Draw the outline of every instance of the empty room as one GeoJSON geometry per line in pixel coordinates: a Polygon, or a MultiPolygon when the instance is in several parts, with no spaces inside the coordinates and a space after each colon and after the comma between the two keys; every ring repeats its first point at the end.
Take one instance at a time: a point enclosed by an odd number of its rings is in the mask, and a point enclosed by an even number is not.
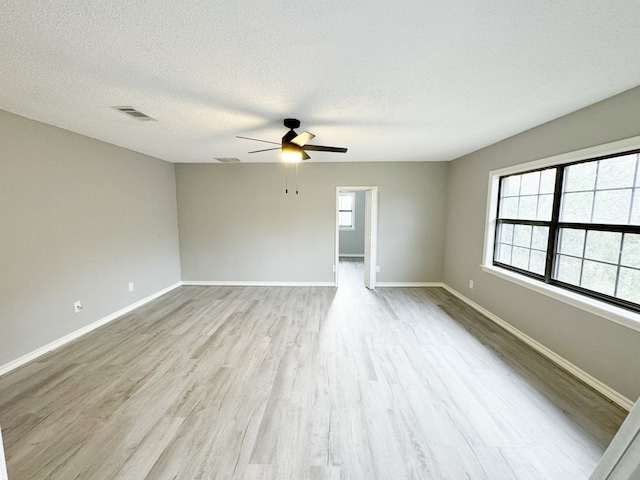
{"type": "Polygon", "coordinates": [[[640,7],[638,1],[546,2],[355,2],[85,1],[5,0],[0,8],[0,479],[116,479],[355,480],[361,479],[640,480],[640,251],[640,7]]]}

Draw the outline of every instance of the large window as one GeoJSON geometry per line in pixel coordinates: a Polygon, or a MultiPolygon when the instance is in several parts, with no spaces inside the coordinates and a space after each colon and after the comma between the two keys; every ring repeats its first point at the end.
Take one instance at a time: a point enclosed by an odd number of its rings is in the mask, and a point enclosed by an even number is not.
{"type": "Polygon", "coordinates": [[[519,273],[548,284],[577,292],[628,309],[640,312],[640,150],[615,154],[500,176],[493,248],[493,265],[519,273]]]}

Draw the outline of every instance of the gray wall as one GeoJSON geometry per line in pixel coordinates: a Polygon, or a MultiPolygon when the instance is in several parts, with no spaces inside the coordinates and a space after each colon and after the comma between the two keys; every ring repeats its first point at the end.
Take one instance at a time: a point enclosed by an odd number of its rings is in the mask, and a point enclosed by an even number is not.
{"type": "Polygon", "coordinates": [[[364,255],[365,223],[365,191],[355,191],[355,219],[354,230],[341,230],[339,233],[339,251],[340,255],[364,255]]]}
{"type": "Polygon", "coordinates": [[[339,185],[377,185],[379,189],[379,207],[378,264],[382,268],[377,279],[382,282],[438,281],[442,278],[446,179],[448,163],[307,163],[299,165],[300,195],[284,193],[284,167],[278,164],[177,164],[176,172],[182,279],[186,281],[244,281],[333,282],[335,234],[335,188],[339,185]]]}
{"type": "Polygon", "coordinates": [[[640,392],[640,332],[634,331],[481,271],[489,171],[499,168],[635,136],[640,134],[640,87],[629,91],[451,162],[447,195],[447,220],[444,281],[449,285],[568,360],[632,400],[638,399],[640,392]],[[468,284],[470,279],[475,280],[475,289],[469,290],[468,284]]]}
{"type": "Polygon", "coordinates": [[[180,280],[174,168],[172,164],[5,112],[0,111],[0,300],[0,365],[16,359],[164,288],[180,280]],[[82,300],[84,311],[74,315],[73,303],[82,300]],[[133,280],[135,292],[128,292],[128,284],[133,280]]]}
{"type": "Polygon", "coordinates": [[[379,185],[379,282],[443,281],[631,399],[640,396],[640,334],[481,271],[488,171],[640,134],[640,87],[449,163],[309,163],[300,166],[300,195],[284,194],[284,169],[276,164],[215,165],[198,164],[173,165],[76,134],[0,111],[0,365],[15,359],[180,280],[180,260],[183,280],[327,282],[333,281],[335,185],[379,185]],[[74,315],[72,303],[82,299],[85,311],[74,315]],[[137,289],[129,294],[126,283],[134,281],[137,289]],[[475,280],[475,290],[468,289],[469,278],[475,280]]]}

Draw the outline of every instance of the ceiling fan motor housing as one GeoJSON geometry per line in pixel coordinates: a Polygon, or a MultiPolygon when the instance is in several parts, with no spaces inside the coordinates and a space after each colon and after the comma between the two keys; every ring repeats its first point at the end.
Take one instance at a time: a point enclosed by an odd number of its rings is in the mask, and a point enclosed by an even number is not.
{"type": "MultiPolygon", "coordinates": [[[[307,160],[310,158],[306,151],[313,151],[330,152],[345,153],[348,148],[338,147],[332,147],[307,144],[316,136],[308,132],[304,132],[299,135],[293,130],[300,127],[300,120],[292,118],[286,118],[284,121],[284,126],[290,129],[282,138],[280,147],[253,151],[248,153],[255,153],[281,149],[284,158],[288,153],[292,158],[284,161],[294,161],[307,160]],[[292,160],[295,155],[295,160],[292,160]]],[[[276,142],[274,142],[246,137],[238,136],[240,138],[278,145],[276,142]]]]}
{"type": "Polygon", "coordinates": [[[300,127],[300,122],[298,119],[288,118],[284,120],[284,126],[290,129],[295,129],[300,127]]]}

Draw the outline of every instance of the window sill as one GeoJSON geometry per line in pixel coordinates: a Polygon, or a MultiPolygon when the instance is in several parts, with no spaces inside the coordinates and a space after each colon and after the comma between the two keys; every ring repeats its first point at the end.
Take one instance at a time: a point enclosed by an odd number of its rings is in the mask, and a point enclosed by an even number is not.
{"type": "Polygon", "coordinates": [[[555,299],[604,318],[634,330],[640,331],[640,314],[583,296],[576,293],[543,283],[492,265],[480,265],[483,271],[555,299]]]}

